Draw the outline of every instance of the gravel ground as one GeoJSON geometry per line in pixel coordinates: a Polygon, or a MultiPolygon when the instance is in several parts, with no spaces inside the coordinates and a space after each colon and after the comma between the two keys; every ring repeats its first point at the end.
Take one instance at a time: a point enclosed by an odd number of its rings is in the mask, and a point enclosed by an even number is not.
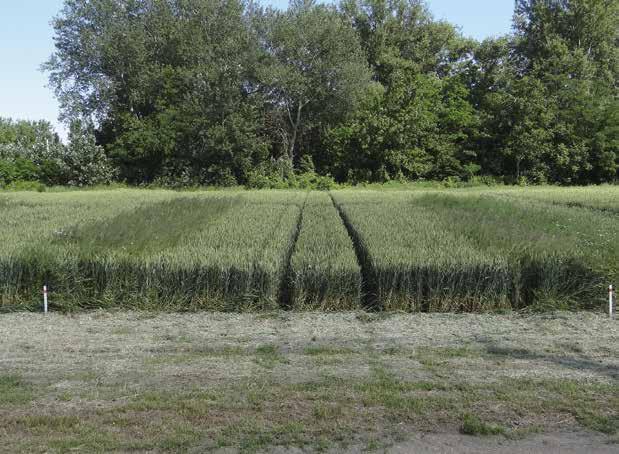
{"type": "MultiPolygon", "coordinates": [[[[0,396],[0,452],[129,451],[162,451],[221,450],[225,452],[248,451],[351,451],[373,450],[395,452],[619,452],[617,434],[619,395],[619,331],[617,321],[595,313],[555,313],[542,315],[307,313],[233,314],[208,313],[164,314],[129,312],[94,312],[71,315],[21,313],[0,315],[0,393],[4,377],[6,397],[0,396]],[[549,392],[561,392],[562,406],[535,406],[547,397],[544,393],[521,405],[495,393],[486,400],[469,401],[459,387],[462,383],[482,394],[485,387],[539,383],[549,392]],[[184,443],[145,443],[154,436],[140,426],[159,417],[192,428],[184,443]],[[161,395],[175,395],[189,390],[214,393],[209,399],[209,411],[194,419],[168,402],[164,407],[161,395]],[[501,434],[488,437],[462,435],[457,412],[470,412],[506,428],[501,434]],[[253,437],[254,429],[234,431],[241,413],[245,415],[254,409],[255,420],[269,428],[269,436],[253,437]],[[295,402],[288,419],[301,421],[303,426],[292,436],[274,431],[285,406],[295,402]],[[341,432],[314,423],[322,413],[315,405],[337,401],[338,411],[325,419],[341,421],[341,432]],[[37,418],[45,415],[80,418],[56,434],[37,418]],[[75,438],[85,437],[86,425],[104,430],[107,442],[70,443],[75,438]],[[249,391],[260,385],[263,394],[288,392],[287,396],[249,405],[249,391]],[[390,396],[369,394],[362,384],[388,379],[390,396]],[[118,421],[108,422],[119,414],[143,418],[119,431],[118,421]],[[411,393],[423,393],[423,411],[411,406],[411,393]],[[145,393],[158,393],[157,405],[144,409],[145,393]],[[401,390],[399,384],[424,384],[430,391],[401,390]],[[318,391],[321,384],[335,393],[322,401],[318,391]],[[241,394],[245,407],[228,404],[241,394]],[[129,444],[137,439],[144,441],[141,445],[129,444]],[[280,413],[269,413],[274,405],[280,413]],[[336,397],[346,390],[347,398],[336,397]],[[220,422],[222,431],[213,432],[220,422]]],[[[192,407],[200,402],[192,396],[192,407]]]]}

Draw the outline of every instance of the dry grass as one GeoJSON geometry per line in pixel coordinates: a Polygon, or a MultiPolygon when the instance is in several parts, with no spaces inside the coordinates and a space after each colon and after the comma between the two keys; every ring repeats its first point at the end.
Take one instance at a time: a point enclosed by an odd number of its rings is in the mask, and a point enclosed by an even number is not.
{"type": "Polygon", "coordinates": [[[554,437],[556,443],[568,442],[559,434],[568,429],[580,434],[574,445],[587,451],[604,450],[618,433],[619,333],[616,322],[592,313],[557,313],[534,316],[395,314],[382,316],[362,313],[168,314],[95,312],[72,315],[9,314],[0,316],[0,435],[2,452],[86,452],[143,450],[200,452],[225,447],[247,452],[294,446],[312,450],[377,449],[391,446],[409,451],[421,445],[420,434],[442,434],[445,440],[466,436],[459,433],[500,434],[474,443],[464,437],[464,446],[491,446],[499,438],[504,446],[514,439],[534,444],[543,437],[554,437]]]}

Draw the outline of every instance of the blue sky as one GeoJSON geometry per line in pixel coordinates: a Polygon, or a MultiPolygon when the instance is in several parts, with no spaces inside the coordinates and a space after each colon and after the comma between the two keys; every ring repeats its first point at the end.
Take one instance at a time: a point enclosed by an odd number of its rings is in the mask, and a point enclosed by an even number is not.
{"type": "MultiPolygon", "coordinates": [[[[15,1],[3,0],[0,6],[0,116],[27,119],[45,119],[55,124],[64,138],[66,130],[58,123],[58,105],[50,89],[46,87],[47,77],[39,71],[39,67],[53,51],[52,32],[50,21],[61,9],[64,0],[23,0],[15,1]]],[[[445,19],[459,26],[464,34],[479,39],[504,34],[510,31],[514,0],[426,0],[436,19],[445,19]]],[[[268,0],[264,2],[283,8],[287,5],[287,0],[268,0]]]]}

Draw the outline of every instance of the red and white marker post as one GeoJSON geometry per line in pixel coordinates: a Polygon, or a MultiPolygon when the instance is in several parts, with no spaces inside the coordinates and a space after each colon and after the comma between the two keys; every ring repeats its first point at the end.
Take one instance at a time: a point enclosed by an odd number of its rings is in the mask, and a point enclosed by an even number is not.
{"type": "Polygon", "coordinates": [[[44,285],[43,288],[43,307],[44,313],[48,313],[48,290],[47,285],[44,285]]]}

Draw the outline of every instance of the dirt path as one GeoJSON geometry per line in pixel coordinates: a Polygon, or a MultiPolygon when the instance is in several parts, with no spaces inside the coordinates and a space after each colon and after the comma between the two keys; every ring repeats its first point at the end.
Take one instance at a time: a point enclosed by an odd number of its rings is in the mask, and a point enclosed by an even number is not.
{"type": "Polygon", "coordinates": [[[327,314],[170,314],[98,312],[71,316],[30,314],[0,315],[0,448],[0,452],[187,451],[301,451],[478,452],[617,452],[619,423],[619,331],[617,322],[593,313],[560,313],[534,316],[413,314],[374,315],[363,313],[327,314]]]}

